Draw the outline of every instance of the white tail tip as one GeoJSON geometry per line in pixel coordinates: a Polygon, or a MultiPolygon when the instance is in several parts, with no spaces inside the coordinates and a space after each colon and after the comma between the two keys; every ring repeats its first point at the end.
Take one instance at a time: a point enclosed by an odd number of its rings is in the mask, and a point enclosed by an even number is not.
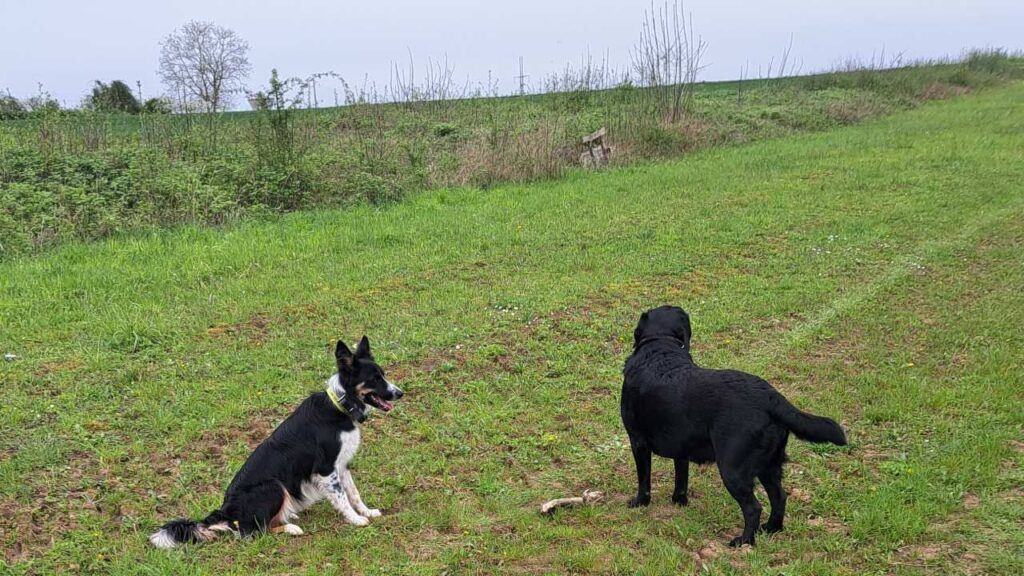
{"type": "Polygon", "coordinates": [[[178,543],[174,539],[166,530],[162,529],[157,532],[152,534],[149,538],[150,542],[157,548],[168,550],[177,547],[178,543]]]}

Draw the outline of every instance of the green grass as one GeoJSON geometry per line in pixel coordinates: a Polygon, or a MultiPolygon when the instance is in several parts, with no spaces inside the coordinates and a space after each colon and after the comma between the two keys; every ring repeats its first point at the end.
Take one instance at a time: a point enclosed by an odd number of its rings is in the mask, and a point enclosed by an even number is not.
{"type": "Polygon", "coordinates": [[[1024,184],[1024,86],[1018,83],[849,128],[703,152],[674,162],[645,164],[538,184],[424,192],[391,206],[301,213],[221,229],[187,228],[66,247],[0,264],[0,350],[19,357],[0,364],[0,536],[11,573],[198,574],[689,573],[761,574],[1024,573],[1024,461],[1021,359],[1024,355],[1024,184]],[[765,376],[801,408],[842,420],[852,442],[847,450],[792,442],[785,483],[791,494],[786,533],[760,539],[756,550],[733,552],[722,547],[742,519],[711,467],[693,472],[689,508],[670,506],[671,463],[656,460],[651,508],[625,509],[635,478],[617,411],[622,366],[639,311],[663,303],[683,304],[694,318],[694,357],[704,365],[745,369],[765,376]],[[365,530],[347,526],[324,504],[301,516],[305,537],[268,536],[164,552],[149,548],[145,536],[167,518],[208,513],[253,445],[331,372],[328,344],[340,336],[351,342],[366,332],[390,376],[408,393],[394,413],[368,421],[354,473],[367,502],[389,512],[365,530]],[[588,488],[606,491],[606,503],[539,517],[539,503],[588,488]]]}

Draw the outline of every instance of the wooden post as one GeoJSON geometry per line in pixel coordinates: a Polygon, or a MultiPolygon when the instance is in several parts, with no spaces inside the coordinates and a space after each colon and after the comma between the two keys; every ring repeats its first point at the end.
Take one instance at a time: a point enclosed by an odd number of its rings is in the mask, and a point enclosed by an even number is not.
{"type": "MultiPolygon", "coordinates": [[[[581,157],[589,155],[591,167],[596,167],[608,164],[611,151],[610,147],[605,144],[603,140],[607,133],[607,129],[603,127],[598,130],[582,138],[581,143],[586,147],[586,151],[581,157]],[[600,152],[600,156],[596,155],[600,152]]],[[[586,163],[581,160],[581,165],[586,163]]]]}

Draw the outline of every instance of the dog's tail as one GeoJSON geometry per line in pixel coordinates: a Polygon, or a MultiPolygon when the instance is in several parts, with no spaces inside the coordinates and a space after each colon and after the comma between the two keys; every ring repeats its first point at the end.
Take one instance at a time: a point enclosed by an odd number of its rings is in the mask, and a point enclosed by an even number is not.
{"type": "Polygon", "coordinates": [[[798,437],[804,440],[819,443],[828,442],[842,447],[847,444],[846,436],[840,425],[830,418],[813,415],[799,410],[780,394],[776,394],[770,409],[771,414],[798,437]]]}
{"type": "Polygon", "coordinates": [[[186,543],[201,543],[213,540],[222,532],[232,532],[230,525],[230,519],[218,509],[199,522],[186,519],[173,520],[167,523],[149,537],[150,542],[159,549],[171,549],[186,543]]]}

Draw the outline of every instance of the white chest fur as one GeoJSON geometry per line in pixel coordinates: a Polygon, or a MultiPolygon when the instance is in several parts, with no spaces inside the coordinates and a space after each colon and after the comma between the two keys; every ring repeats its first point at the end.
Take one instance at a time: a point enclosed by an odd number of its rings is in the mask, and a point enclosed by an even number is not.
{"type": "Polygon", "coordinates": [[[352,431],[344,431],[339,434],[340,448],[336,461],[335,470],[345,470],[348,466],[349,462],[354,458],[359,447],[361,439],[360,433],[360,429],[357,425],[352,431]]]}

